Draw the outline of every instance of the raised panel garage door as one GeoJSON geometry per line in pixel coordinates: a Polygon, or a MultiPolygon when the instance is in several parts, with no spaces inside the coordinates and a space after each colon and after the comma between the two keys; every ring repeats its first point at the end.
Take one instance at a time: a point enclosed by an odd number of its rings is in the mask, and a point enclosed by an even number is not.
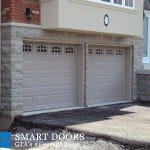
{"type": "Polygon", "coordinates": [[[45,110],[55,108],[60,108],[76,106],[77,104],[76,97],[76,65],[77,49],[76,47],[71,45],[51,44],[33,44],[25,43],[23,47],[23,60],[24,58],[23,65],[23,100],[24,112],[43,110],[45,110]]]}
{"type": "Polygon", "coordinates": [[[88,51],[87,68],[87,105],[94,105],[105,104],[114,103],[122,101],[125,101],[125,52],[123,48],[107,47],[105,47],[91,46],[88,51]]]}

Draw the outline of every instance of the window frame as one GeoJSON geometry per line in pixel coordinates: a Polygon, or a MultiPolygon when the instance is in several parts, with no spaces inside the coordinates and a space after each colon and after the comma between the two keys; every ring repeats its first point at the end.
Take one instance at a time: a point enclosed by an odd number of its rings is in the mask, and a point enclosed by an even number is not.
{"type": "Polygon", "coordinates": [[[143,63],[146,64],[150,64],[150,12],[144,11],[145,12],[145,16],[148,17],[148,37],[147,42],[148,40],[147,45],[147,56],[145,57],[143,57],[143,63]]]}
{"type": "Polygon", "coordinates": [[[133,0],[133,7],[129,6],[126,6],[125,4],[125,0],[122,0],[122,4],[120,4],[114,3],[114,0],[110,0],[110,2],[99,0],[84,0],[92,3],[106,4],[104,5],[106,5],[118,7],[128,9],[132,9],[130,10],[135,9],[135,0],[133,0]]]}

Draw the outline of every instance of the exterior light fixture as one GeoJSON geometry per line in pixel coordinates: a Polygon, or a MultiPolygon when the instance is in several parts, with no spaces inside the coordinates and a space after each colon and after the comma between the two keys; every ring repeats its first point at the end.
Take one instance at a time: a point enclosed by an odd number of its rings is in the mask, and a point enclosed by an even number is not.
{"type": "Polygon", "coordinates": [[[107,27],[109,24],[109,17],[106,13],[104,16],[104,25],[107,27]]]}
{"type": "Polygon", "coordinates": [[[31,9],[32,8],[26,8],[26,14],[25,12],[26,16],[29,20],[32,19],[33,13],[31,9]]]}

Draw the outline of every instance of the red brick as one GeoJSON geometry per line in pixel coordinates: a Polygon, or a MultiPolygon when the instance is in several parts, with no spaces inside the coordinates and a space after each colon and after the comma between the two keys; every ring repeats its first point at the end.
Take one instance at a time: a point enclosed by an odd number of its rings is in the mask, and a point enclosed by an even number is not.
{"type": "Polygon", "coordinates": [[[2,0],[2,23],[9,22],[27,23],[34,24],[40,24],[40,5],[39,0],[2,0]],[[33,14],[33,16],[31,20],[27,19],[26,15],[25,14],[26,8],[30,8],[34,11],[39,11],[39,14],[33,14]]]}

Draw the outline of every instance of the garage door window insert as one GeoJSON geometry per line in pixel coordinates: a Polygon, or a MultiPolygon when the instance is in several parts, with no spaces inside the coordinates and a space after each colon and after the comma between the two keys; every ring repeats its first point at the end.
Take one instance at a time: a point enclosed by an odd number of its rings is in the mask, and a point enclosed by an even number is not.
{"type": "Polygon", "coordinates": [[[46,53],[47,51],[47,45],[45,45],[41,44],[43,45],[38,45],[37,48],[37,52],[42,53],[46,53]]]}
{"type": "Polygon", "coordinates": [[[51,52],[54,54],[61,54],[62,53],[62,49],[61,46],[52,46],[52,48],[51,52]]]}
{"type": "Polygon", "coordinates": [[[23,44],[23,52],[31,52],[32,50],[32,44],[23,44]]]}
{"type": "Polygon", "coordinates": [[[74,48],[72,47],[68,47],[65,49],[65,53],[69,54],[73,54],[74,52],[74,48]]]}

